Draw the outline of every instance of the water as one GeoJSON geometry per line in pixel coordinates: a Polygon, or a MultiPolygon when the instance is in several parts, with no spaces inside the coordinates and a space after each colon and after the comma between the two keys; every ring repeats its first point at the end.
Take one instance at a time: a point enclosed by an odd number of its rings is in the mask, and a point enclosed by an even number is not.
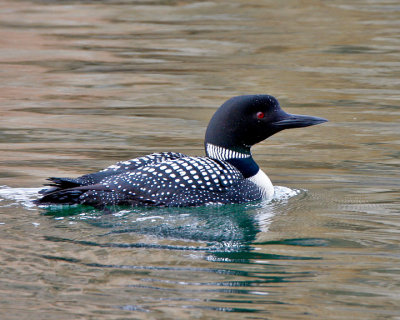
{"type": "Polygon", "coordinates": [[[0,5],[0,98],[0,249],[0,319],[192,319],[400,319],[399,119],[400,82],[399,35],[400,7],[397,1],[205,1],[4,1],[0,5]],[[84,207],[41,209],[30,203],[47,176],[74,176],[101,169],[117,161],[160,151],[176,151],[194,155],[203,154],[203,137],[208,120],[219,105],[233,95],[267,93],[277,97],[286,111],[325,117],[331,122],[319,126],[282,132],[253,148],[255,159],[278,187],[276,199],[267,203],[198,208],[121,210],[109,215],[84,207]]]}

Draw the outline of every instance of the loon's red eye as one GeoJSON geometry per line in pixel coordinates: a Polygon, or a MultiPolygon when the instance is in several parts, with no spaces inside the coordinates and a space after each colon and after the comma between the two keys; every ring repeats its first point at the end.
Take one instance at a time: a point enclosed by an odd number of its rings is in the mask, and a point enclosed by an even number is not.
{"type": "Polygon", "coordinates": [[[257,116],[258,119],[260,119],[264,118],[265,114],[262,112],[257,112],[256,116],[257,116]]]}

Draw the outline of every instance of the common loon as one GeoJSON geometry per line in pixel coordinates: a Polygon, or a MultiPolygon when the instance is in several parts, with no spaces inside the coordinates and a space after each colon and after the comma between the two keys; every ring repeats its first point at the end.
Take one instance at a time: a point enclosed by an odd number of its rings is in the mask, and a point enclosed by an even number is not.
{"type": "Polygon", "coordinates": [[[207,128],[204,142],[206,157],[195,157],[173,152],[154,153],[146,156],[116,163],[101,171],[76,178],[49,178],[51,188],[42,190],[42,197],[35,202],[39,204],[81,204],[102,207],[109,205],[155,206],[196,206],[208,204],[225,204],[242,203],[271,198],[275,192],[273,186],[267,175],[262,171],[254,160],[250,150],[253,145],[284,129],[310,126],[326,122],[323,118],[309,116],[288,114],[282,110],[277,99],[269,95],[245,95],[231,98],[218,109],[211,119],[207,128]]]}

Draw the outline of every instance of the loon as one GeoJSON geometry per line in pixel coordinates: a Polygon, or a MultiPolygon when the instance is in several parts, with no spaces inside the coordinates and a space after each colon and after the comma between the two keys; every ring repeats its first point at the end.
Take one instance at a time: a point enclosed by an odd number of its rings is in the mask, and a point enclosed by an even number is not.
{"type": "Polygon", "coordinates": [[[209,204],[234,204],[273,198],[274,191],[273,185],[267,175],[262,171],[254,160],[250,151],[251,147],[283,129],[305,127],[320,124],[328,120],[311,116],[288,114],[282,110],[277,99],[269,95],[244,95],[230,98],[217,110],[211,119],[207,128],[204,141],[206,157],[194,157],[174,152],[162,152],[116,163],[99,172],[84,175],[77,178],[48,178],[51,188],[41,190],[42,197],[36,200],[36,204],[79,204],[100,207],[111,205],[152,206],[197,206],[209,204]]]}

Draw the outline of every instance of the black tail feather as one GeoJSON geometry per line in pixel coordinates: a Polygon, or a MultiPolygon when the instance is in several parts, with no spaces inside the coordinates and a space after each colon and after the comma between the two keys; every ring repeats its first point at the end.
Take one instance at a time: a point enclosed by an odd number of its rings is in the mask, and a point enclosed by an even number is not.
{"type": "Polygon", "coordinates": [[[41,190],[39,193],[43,195],[47,195],[61,190],[74,188],[78,187],[82,185],[77,179],[69,178],[50,177],[50,178],[46,179],[51,182],[44,185],[49,186],[53,187],[52,188],[46,189],[41,190]]]}
{"type": "Polygon", "coordinates": [[[85,192],[84,190],[74,189],[66,189],[64,190],[57,190],[50,192],[44,193],[43,197],[34,201],[35,203],[39,205],[44,204],[76,204],[80,203],[79,197],[85,192]]]}
{"type": "Polygon", "coordinates": [[[52,188],[40,190],[42,191],[38,192],[44,196],[34,202],[37,204],[74,204],[79,203],[79,198],[84,191],[75,188],[82,186],[77,179],[68,178],[51,177],[47,179],[51,182],[45,185],[53,187],[52,188]]]}
{"type": "Polygon", "coordinates": [[[81,183],[76,180],[78,179],[68,178],[51,177],[46,180],[48,180],[52,182],[47,185],[56,187],[60,189],[68,189],[80,186],[82,185],[81,183]]]}
{"type": "Polygon", "coordinates": [[[50,178],[51,181],[56,181],[60,180],[60,184],[54,184],[54,188],[49,189],[45,189],[42,197],[34,201],[34,203],[39,205],[46,204],[81,204],[85,203],[93,206],[102,203],[98,198],[98,194],[93,195],[93,199],[90,198],[85,200],[81,200],[81,195],[87,192],[111,192],[113,191],[104,185],[99,184],[87,186],[78,186],[70,188],[65,189],[61,189],[61,186],[75,185],[74,179],[62,178],[50,178]]]}

